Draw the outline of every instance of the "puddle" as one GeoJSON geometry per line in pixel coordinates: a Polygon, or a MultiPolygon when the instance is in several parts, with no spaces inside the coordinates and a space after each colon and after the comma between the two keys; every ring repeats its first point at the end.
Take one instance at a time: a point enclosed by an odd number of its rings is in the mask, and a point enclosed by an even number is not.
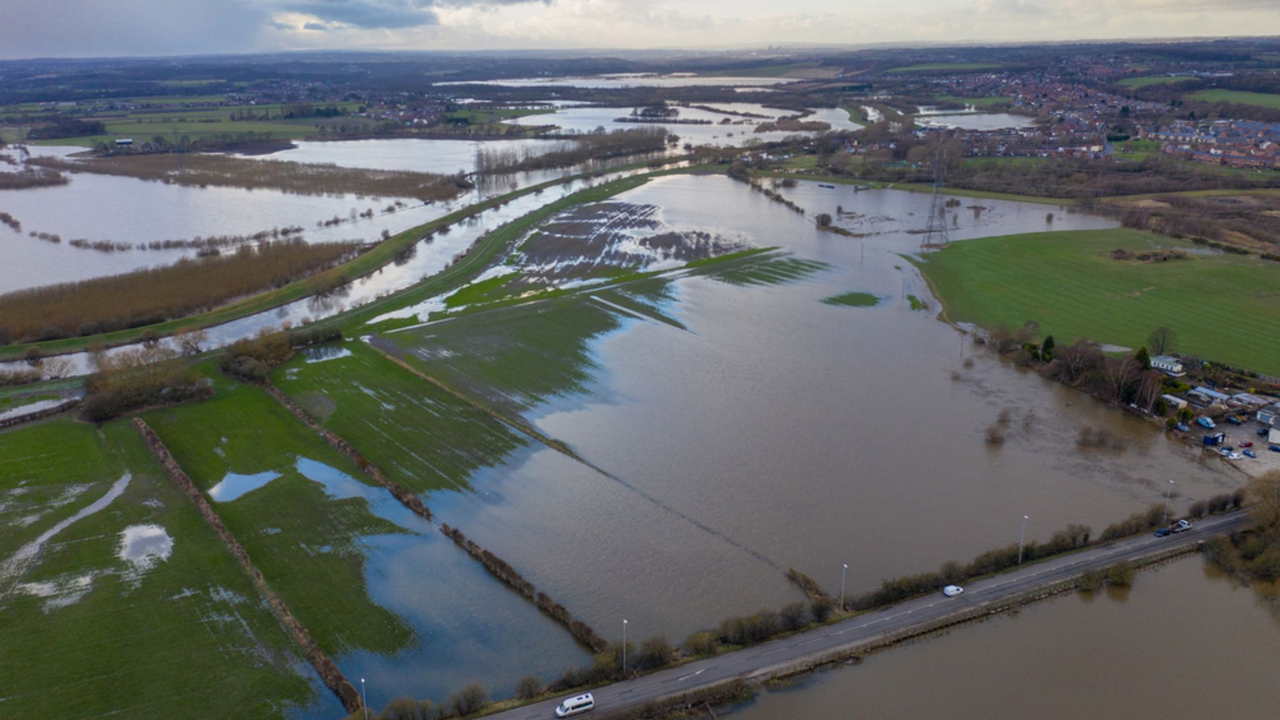
{"type": "Polygon", "coordinates": [[[64,398],[42,400],[13,408],[4,412],[0,412],[0,421],[16,418],[54,408],[69,401],[64,398]]]}
{"type": "Polygon", "coordinates": [[[18,590],[34,597],[45,598],[42,610],[46,613],[51,611],[69,606],[81,600],[92,588],[94,572],[76,576],[64,576],[52,581],[47,581],[24,583],[18,586],[18,590]]]}
{"type": "Polygon", "coordinates": [[[135,525],[127,528],[121,532],[119,558],[132,564],[135,571],[140,573],[148,571],[159,563],[168,559],[173,549],[173,540],[162,526],[154,525],[135,525]]]}
{"type": "Polygon", "coordinates": [[[103,496],[65,520],[61,521],[29,543],[18,550],[12,557],[0,564],[0,581],[20,575],[36,557],[47,542],[63,530],[78,521],[103,509],[123,493],[132,478],[131,473],[126,472],[103,496]]]}
{"type": "Polygon", "coordinates": [[[280,473],[272,471],[248,475],[233,473],[227,473],[222,480],[209,490],[209,497],[218,502],[231,502],[252,491],[262,487],[279,477],[280,473]]]}
{"type": "Polygon", "coordinates": [[[306,363],[322,362],[328,360],[346,357],[351,355],[352,351],[348,348],[337,346],[323,346],[307,349],[304,354],[306,363]]]}

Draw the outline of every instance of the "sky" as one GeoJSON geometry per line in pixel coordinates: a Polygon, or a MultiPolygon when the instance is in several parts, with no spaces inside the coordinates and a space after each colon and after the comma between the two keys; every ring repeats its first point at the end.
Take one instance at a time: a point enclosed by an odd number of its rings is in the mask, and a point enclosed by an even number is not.
{"type": "Polygon", "coordinates": [[[329,49],[429,50],[614,49],[763,47],[772,44],[822,44],[1008,42],[1255,35],[1280,33],[1280,0],[894,0],[523,0],[0,0],[0,58],[171,55],[329,49]]]}

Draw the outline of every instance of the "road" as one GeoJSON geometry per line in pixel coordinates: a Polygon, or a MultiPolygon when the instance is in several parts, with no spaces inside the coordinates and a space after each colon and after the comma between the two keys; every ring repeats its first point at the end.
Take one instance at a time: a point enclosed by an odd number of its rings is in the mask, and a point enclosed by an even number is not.
{"type": "MultiPolygon", "coordinates": [[[[1104,568],[1122,560],[1133,560],[1197,542],[1241,527],[1248,522],[1246,513],[1236,512],[1199,521],[1190,531],[1160,539],[1148,534],[1040,562],[968,584],[963,595],[949,599],[939,593],[922,597],[791,636],[594,689],[597,711],[614,711],[636,706],[670,695],[687,692],[739,677],[750,681],[765,680],[787,666],[876,642],[884,637],[937,623],[951,616],[959,616],[1077,576],[1085,570],[1104,568]]],[[[545,701],[488,716],[496,720],[542,720],[555,717],[554,710],[560,699],[545,701]]]]}

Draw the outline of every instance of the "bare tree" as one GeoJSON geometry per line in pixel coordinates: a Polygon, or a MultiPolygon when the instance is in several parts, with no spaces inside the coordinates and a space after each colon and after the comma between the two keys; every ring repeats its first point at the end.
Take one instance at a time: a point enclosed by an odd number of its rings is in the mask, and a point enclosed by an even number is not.
{"type": "Polygon", "coordinates": [[[1275,532],[1280,531],[1280,470],[1271,470],[1250,480],[1246,487],[1246,494],[1250,501],[1249,510],[1252,517],[1261,528],[1269,532],[1275,532]]]}
{"type": "Polygon", "coordinates": [[[177,343],[181,353],[185,356],[196,355],[203,351],[203,345],[208,341],[208,333],[202,329],[197,329],[175,334],[174,339],[177,343]]]}
{"type": "Polygon", "coordinates": [[[1139,363],[1132,357],[1109,358],[1105,363],[1103,378],[1106,397],[1109,401],[1115,404],[1121,404],[1132,388],[1138,382],[1142,369],[1139,363]]]}
{"type": "Polygon", "coordinates": [[[1162,355],[1172,351],[1176,345],[1177,339],[1176,333],[1171,329],[1165,326],[1160,326],[1153,330],[1148,337],[1146,346],[1157,355],[1162,355]]]}
{"type": "Polygon", "coordinates": [[[1076,384],[1089,373],[1100,368],[1105,361],[1105,357],[1096,343],[1080,340],[1070,346],[1065,347],[1058,351],[1054,364],[1058,369],[1061,379],[1070,384],[1076,384]]]}

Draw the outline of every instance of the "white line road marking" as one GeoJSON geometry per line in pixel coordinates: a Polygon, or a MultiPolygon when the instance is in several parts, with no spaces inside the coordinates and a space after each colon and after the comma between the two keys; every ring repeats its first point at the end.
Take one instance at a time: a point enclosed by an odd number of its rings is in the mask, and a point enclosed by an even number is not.
{"type": "Polygon", "coordinates": [[[678,681],[683,681],[689,678],[695,677],[705,672],[705,668],[699,670],[695,672],[681,677],[676,680],[678,681]]]}

